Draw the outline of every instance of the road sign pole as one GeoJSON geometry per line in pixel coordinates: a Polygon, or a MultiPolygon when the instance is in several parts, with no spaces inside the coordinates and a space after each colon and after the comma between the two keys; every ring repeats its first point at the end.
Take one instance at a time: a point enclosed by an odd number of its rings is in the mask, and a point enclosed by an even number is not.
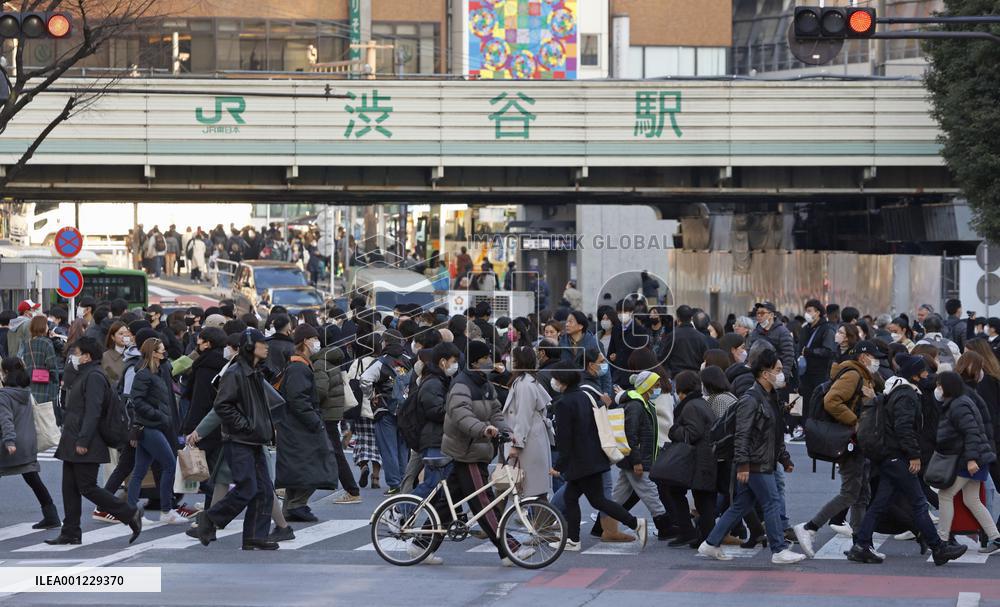
{"type": "Polygon", "coordinates": [[[75,309],[75,297],[71,297],[73,298],[69,298],[68,315],[68,323],[72,323],[75,319],[76,310],[75,309]]]}

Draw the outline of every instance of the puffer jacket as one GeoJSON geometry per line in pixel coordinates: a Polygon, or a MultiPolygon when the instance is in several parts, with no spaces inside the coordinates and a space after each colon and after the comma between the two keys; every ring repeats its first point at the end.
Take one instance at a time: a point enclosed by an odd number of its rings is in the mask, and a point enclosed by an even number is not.
{"type": "Polygon", "coordinates": [[[423,425],[420,433],[419,446],[421,451],[431,448],[441,448],[446,410],[445,403],[449,388],[450,380],[435,363],[427,367],[428,371],[419,385],[417,399],[417,405],[420,409],[423,425]]]}
{"type": "Polygon", "coordinates": [[[961,455],[960,464],[975,460],[981,468],[985,468],[997,460],[993,444],[988,440],[984,423],[979,413],[978,407],[970,397],[963,395],[952,399],[944,404],[937,434],[937,449],[943,454],[949,455],[956,454],[961,455]]]}
{"type": "Polygon", "coordinates": [[[631,450],[629,454],[617,463],[617,467],[627,470],[631,470],[635,464],[641,464],[646,472],[650,471],[656,458],[660,442],[655,411],[655,406],[648,404],[638,395],[633,391],[628,391],[628,398],[620,405],[624,409],[625,425],[625,433],[631,450]]]}
{"type": "Polygon", "coordinates": [[[846,426],[854,426],[858,420],[858,415],[863,398],[862,389],[866,386],[874,390],[873,378],[867,369],[856,360],[850,360],[832,365],[830,373],[830,378],[836,378],[824,398],[823,405],[824,409],[834,420],[846,426]]]}
{"type": "Polygon", "coordinates": [[[996,436],[994,427],[995,421],[989,407],[984,398],[978,391],[975,383],[966,382],[965,387],[965,395],[971,399],[976,406],[981,419],[984,425],[984,429],[987,441],[994,447],[995,452],[995,442],[996,436]]]}
{"type": "Polygon", "coordinates": [[[148,429],[160,430],[169,437],[178,433],[174,422],[175,418],[175,407],[172,393],[158,374],[154,374],[147,366],[137,372],[133,381],[131,391],[131,399],[135,412],[135,422],[144,426],[148,429]]]}
{"type": "Polygon", "coordinates": [[[779,422],[775,407],[772,402],[775,398],[773,392],[769,393],[756,381],[749,391],[743,395],[735,406],[739,407],[736,417],[736,428],[734,440],[734,464],[737,468],[762,473],[773,473],[777,464],[787,457],[784,444],[776,430],[779,422]]]}
{"type": "Polygon", "coordinates": [[[754,379],[753,374],[749,367],[743,363],[735,363],[725,370],[725,374],[731,385],[731,391],[734,396],[741,398],[756,383],[754,379]]]}
{"type": "Polygon", "coordinates": [[[9,454],[6,448],[0,449],[0,476],[5,469],[12,470],[28,464],[37,464],[37,439],[30,391],[26,388],[6,387],[0,389],[0,447],[16,446],[15,454],[9,454]]]}
{"type": "Polygon", "coordinates": [[[484,435],[485,430],[490,424],[502,431],[509,432],[509,428],[504,421],[501,404],[497,399],[495,390],[483,373],[463,371],[454,377],[446,398],[444,426],[444,432],[441,445],[442,452],[456,461],[466,463],[488,463],[494,458],[494,450],[491,440],[484,435]]]}
{"type": "Polygon", "coordinates": [[[337,421],[341,420],[346,409],[345,388],[341,371],[341,366],[345,358],[342,350],[334,345],[323,349],[311,356],[315,386],[324,421],[337,421]]]}
{"type": "Polygon", "coordinates": [[[687,443],[695,449],[695,463],[691,489],[703,491],[714,491],[716,487],[717,462],[710,438],[711,429],[716,417],[710,405],[697,391],[689,395],[676,407],[674,424],[671,428],[669,434],[671,441],[687,443]]]}
{"type": "Polygon", "coordinates": [[[794,339],[788,328],[780,321],[775,319],[771,327],[766,330],[758,324],[753,331],[747,337],[746,347],[748,351],[753,347],[754,342],[761,339],[766,340],[774,347],[789,379],[789,383],[794,387],[794,371],[796,367],[794,339]]]}
{"type": "Polygon", "coordinates": [[[915,385],[900,377],[892,377],[887,381],[882,393],[886,395],[884,419],[880,423],[886,459],[902,458],[909,460],[921,459],[921,446],[919,437],[924,421],[920,391],[915,385]]]}

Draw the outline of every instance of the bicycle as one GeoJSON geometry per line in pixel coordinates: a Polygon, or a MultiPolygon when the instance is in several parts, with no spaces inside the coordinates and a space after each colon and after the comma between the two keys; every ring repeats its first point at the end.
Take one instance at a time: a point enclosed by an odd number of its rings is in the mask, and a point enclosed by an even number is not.
{"type": "MultiPolygon", "coordinates": [[[[506,508],[499,521],[498,532],[505,556],[514,564],[527,569],[540,569],[553,563],[563,553],[567,539],[567,525],[561,513],[543,498],[521,498],[515,480],[508,466],[505,470],[507,488],[497,493],[495,499],[477,514],[463,521],[460,517],[461,507],[489,489],[499,485],[493,479],[483,487],[458,502],[454,502],[447,484],[447,479],[441,480],[426,498],[408,494],[390,497],[378,506],[370,519],[372,544],[381,558],[394,565],[409,566],[418,564],[428,557],[440,542],[434,542],[437,537],[454,541],[464,541],[470,534],[470,527],[499,504],[510,498],[512,503],[506,508]],[[442,490],[452,521],[446,528],[432,502],[442,490]]],[[[448,457],[422,458],[425,466],[437,469],[447,466],[452,460],[448,457]]],[[[509,442],[509,436],[502,434],[496,439],[498,443],[509,442]]]]}

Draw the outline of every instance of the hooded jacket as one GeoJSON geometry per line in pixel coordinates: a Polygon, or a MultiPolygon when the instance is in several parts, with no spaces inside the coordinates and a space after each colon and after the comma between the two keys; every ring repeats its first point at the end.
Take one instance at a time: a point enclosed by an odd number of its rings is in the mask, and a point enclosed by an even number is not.
{"type": "Polygon", "coordinates": [[[641,464],[646,472],[650,471],[656,458],[660,443],[658,436],[658,427],[654,403],[647,403],[634,389],[627,392],[628,398],[620,404],[624,410],[625,432],[631,452],[616,464],[623,470],[631,470],[634,465],[641,464]]]}
{"type": "Polygon", "coordinates": [[[31,317],[20,315],[10,320],[7,336],[7,341],[8,355],[17,355],[23,342],[27,341],[29,337],[29,326],[31,317]]]}
{"type": "Polygon", "coordinates": [[[883,419],[879,421],[887,460],[901,457],[907,460],[920,459],[921,453],[919,434],[923,424],[921,393],[917,387],[903,377],[892,377],[886,383],[883,392],[887,398],[882,405],[884,412],[883,419]]]}
{"type": "Polygon", "coordinates": [[[726,369],[725,374],[731,385],[731,393],[739,399],[756,384],[752,372],[746,364],[737,362],[726,369]]]}
{"type": "Polygon", "coordinates": [[[980,414],[979,408],[970,396],[963,394],[944,403],[937,431],[937,449],[944,455],[960,454],[959,466],[970,461],[975,461],[980,467],[985,469],[997,459],[994,446],[988,437],[985,423],[980,414]]]}

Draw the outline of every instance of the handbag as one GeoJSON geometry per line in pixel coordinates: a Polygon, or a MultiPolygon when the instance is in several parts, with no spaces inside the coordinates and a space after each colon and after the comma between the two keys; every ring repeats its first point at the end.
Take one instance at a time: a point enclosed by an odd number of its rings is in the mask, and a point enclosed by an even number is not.
{"type": "MultiPolygon", "coordinates": [[[[804,354],[801,354],[797,359],[797,376],[801,378],[805,374],[807,366],[807,361],[804,354]]],[[[810,348],[813,341],[820,327],[817,327],[812,333],[804,348],[810,348]]]]}
{"type": "Polygon", "coordinates": [[[836,462],[847,452],[848,446],[854,434],[853,428],[837,422],[810,418],[805,420],[804,426],[807,451],[808,456],[816,460],[832,462],[836,462]]]}
{"type": "Polygon", "coordinates": [[[44,452],[58,445],[61,437],[61,432],[56,422],[53,403],[50,401],[42,403],[36,403],[32,395],[31,400],[36,437],[36,451],[40,453],[44,452]]]}
{"type": "Polygon", "coordinates": [[[28,348],[29,357],[33,368],[31,374],[31,383],[46,384],[50,383],[50,373],[48,369],[42,368],[36,368],[32,350],[29,341],[28,348]]]}
{"type": "Polygon", "coordinates": [[[185,480],[191,480],[200,482],[208,479],[210,475],[206,456],[203,450],[193,447],[188,446],[178,452],[178,461],[185,480]]]}
{"type": "MultiPolygon", "coordinates": [[[[355,377],[346,380],[344,383],[347,388],[345,391],[345,399],[347,403],[347,408],[344,413],[343,418],[349,421],[357,421],[361,419],[364,406],[364,398],[360,382],[360,378],[363,372],[362,365],[362,360],[358,359],[354,367],[355,371],[355,377]]],[[[344,372],[345,378],[348,374],[344,372]]]]}
{"type": "Polygon", "coordinates": [[[585,390],[582,390],[583,394],[591,401],[594,418],[600,444],[602,449],[609,460],[613,464],[620,462],[625,456],[619,448],[619,445],[614,433],[607,408],[603,406],[599,406],[594,398],[585,390]]]}
{"type": "Polygon", "coordinates": [[[945,489],[950,487],[954,484],[957,477],[960,454],[949,455],[945,455],[935,450],[928,464],[924,473],[924,480],[932,487],[939,489],[945,489]]]}
{"type": "Polygon", "coordinates": [[[513,485],[520,488],[524,478],[524,471],[519,465],[519,461],[515,458],[508,458],[506,461],[496,466],[491,475],[490,480],[494,487],[499,493],[508,490],[513,485]]]}
{"type": "Polygon", "coordinates": [[[179,458],[175,460],[175,472],[173,488],[173,493],[186,494],[192,494],[199,492],[200,481],[183,478],[183,472],[179,458]]]}
{"type": "Polygon", "coordinates": [[[696,461],[695,448],[690,444],[683,442],[671,442],[666,444],[654,463],[650,472],[650,479],[679,487],[691,487],[693,480],[696,461]]]}

